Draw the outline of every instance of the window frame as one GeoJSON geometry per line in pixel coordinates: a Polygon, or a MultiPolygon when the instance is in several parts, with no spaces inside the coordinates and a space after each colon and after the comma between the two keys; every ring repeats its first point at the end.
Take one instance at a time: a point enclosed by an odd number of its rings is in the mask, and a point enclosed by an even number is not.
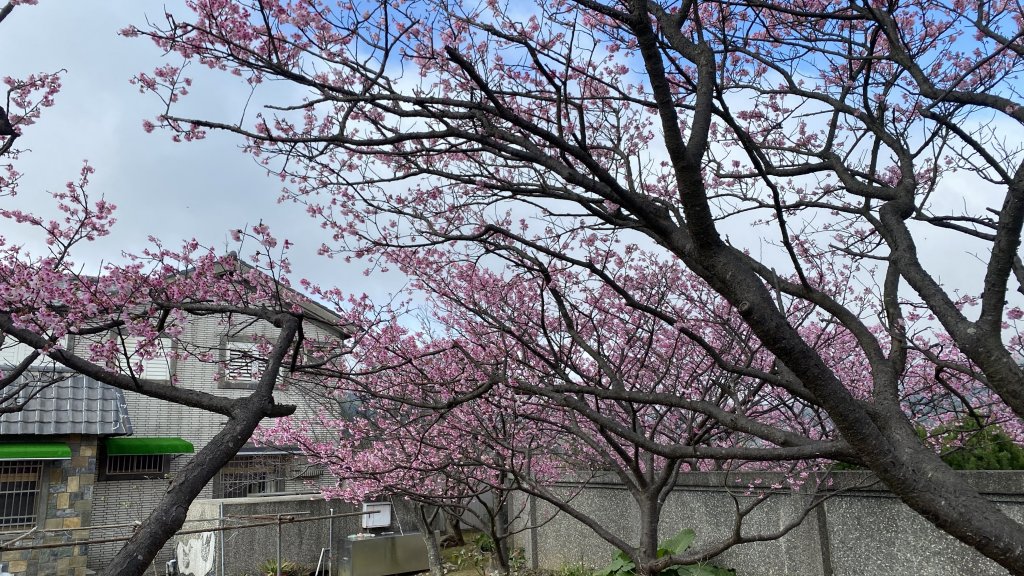
{"type": "Polygon", "coordinates": [[[244,357],[247,352],[252,358],[247,360],[248,367],[254,364],[265,364],[265,360],[258,355],[258,344],[249,337],[241,336],[237,337],[222,337],[221,358],[224,373],[220,381],[220,388],[251,390],[257,387],[260,379],[242,379],[234,377],[230,366],[233,350],[242,350],[240,360],[247,361],[244,357]]]}
{"type": "Polygon", "coordinates": [[[0,534],[7,534],[27,531],[39,526],[48,495],[44,485],[45,481],[44,473],[47,461],[42,459],[27,459],[25,460],[8,460],[0,461],[0,534]],[[24,498],[26,494],[31,494],[31,499],[27,506],[18,508],[27,510],[29,514],[8,514],[6,496],[13,493],[14,498],[24,498]],[[6,483],[32,482],[35,486],[31,491],[25,490],[6,490],[2,489],[6,483]],[[34,480],[29,480],[13,477],[31,475],[31,471],[19,470],[28,467],[35,467],[34,480]],[[31,521],[25,521],[16,523],[7,521],[11,519],[26,519],[31,515],[31,521]]]}
{"type": "Polygon", "coordinates": [[[228,499],[288,494],[287,483],[290,478],[291,465],[296,458],[292,453],[258,453],[238,454],[222,467],[214,478],[213,489],[213,498],[228,499]],[[264,472],[268,477],[261,479],[255,479],[247,481],[243,479],[226,479],[226,475],[254,474],[264,472]],[[252,486],[265,484],[267,486],[257,491],[251,489],[252,486]],[[244,495],[235,491],[240,487],[246,487],[244,495]]]}
{"type": "MultiPolygon", "coordinates": [[[[160,382],[172,382],[177,372],[177,362],[176,358],[177,342],[174,338],[161,335],[154,339],[159,345],[163,352],[162,356],[146,360],[142,360],[144,369],[142,373],[133,375],[138,378],[160,382]],[[166,366],[167,375],[157,378],[147,375],[146,367],[148,363],[161,362],[166,366]],[[166,347],[162,341],[166,341],[166,347]]],[[[137,336],[123,336],[115,332],[112,338],[117,341],[118,351],[116,359],[118,371],[125,376],[132,376],[127,367],[120,364],[124,362],[130,365],[134,359],[130,356],[135,355],[138,342],[145,339],[137,336]],[[123,356],[126,349],[129,356],[123,356]]]]}
{"type": "MultiPolygon", "coordinates": [[[[8,335],[0,351],[0,369],[8,369],[16,367],[36,349],[8,335]],[[10,362],[7,358],[13,358],[10,362]]],[[[52,359],[44,354],[40,354],[38,358],[30,365],[29,370],[63,368],[52,359]]],[[[59,339],[55,346],[68,351],[72,351],[75,342],[71,335],[65,335],[59,339]]]]}
{"type": "Polygon", "coordinates": [[[110,455],[102,452],[97,473],[97,480],[102,481],[145,480],[166,479],[170,471],[171,454],[110,455]],[[122,471],[111,472],[111,463],[124,463],[130,468],[130,463],[140,461],[140,459],[147,459],[153,462],[159,462],[159,470],[154,469],[122,471]]]}

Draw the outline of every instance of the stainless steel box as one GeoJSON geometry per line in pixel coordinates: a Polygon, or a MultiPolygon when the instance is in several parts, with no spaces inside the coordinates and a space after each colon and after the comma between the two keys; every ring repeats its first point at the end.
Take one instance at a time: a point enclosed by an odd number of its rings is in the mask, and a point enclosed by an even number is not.
{"type": "Polygon", "coordinates": [[[423,571],[428,569],[426,547],[423,537],[420,533],[380,535],[366,538],[353,535],[345,539],[340,562],[340,575],[345,576],[388,576],[402,573],[423,571]]]}

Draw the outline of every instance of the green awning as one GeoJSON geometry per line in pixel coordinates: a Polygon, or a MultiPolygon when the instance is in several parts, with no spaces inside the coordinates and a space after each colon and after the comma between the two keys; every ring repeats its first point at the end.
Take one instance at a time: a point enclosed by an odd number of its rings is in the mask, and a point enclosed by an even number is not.
{"type": "Polygon", "coordinates": [[[64,443],[0,443],[0,461],[17,460],[59,460],[70,459],[72,454],[70,447],[64,443]]]}
{"type": "Polygon", "coordinates": [[[183,439],[175,437],[112,437],[105,440],[106,451],[108,455],[146,455],[191,453],[195,452],[193,444],[183,439]]]}

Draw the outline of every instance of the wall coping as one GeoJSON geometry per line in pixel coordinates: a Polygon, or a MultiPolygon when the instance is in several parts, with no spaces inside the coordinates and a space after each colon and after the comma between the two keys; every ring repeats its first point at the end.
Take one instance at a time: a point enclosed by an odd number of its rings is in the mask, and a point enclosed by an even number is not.
{"type": "MultiPolygon", "coordinates": [[[[787,474],[775,472],[683,472],[678,475],[675,485],[676,489],[700,489],[716,491],[745,491],[748,486],[759,480],[755,486],[767,488],[774,484],[783,484],[777,493],[809,493],[815,484],[811,481],[796,491],[789,488],[786,482],[787,474]]],[[[956,471],[964,480],[982,494],[993,496],[1012,496],[1024,499],[1024,471],[980,471],[956,471]]],[[[873,473],[868,471],[834,471],[829,473],[819,473],[818,477],[824,479],[830,477],[831,481],[825,489],[830,492],[843,491],[869,492],[879,496],[890,496],[895,498],[873,473]]],[[[565,478],[548,484],[554,487],[573,488],[626,489],[616,476],[609,472],[599,472],[592,476],[580,476],[576,478],[565,478]]]]}

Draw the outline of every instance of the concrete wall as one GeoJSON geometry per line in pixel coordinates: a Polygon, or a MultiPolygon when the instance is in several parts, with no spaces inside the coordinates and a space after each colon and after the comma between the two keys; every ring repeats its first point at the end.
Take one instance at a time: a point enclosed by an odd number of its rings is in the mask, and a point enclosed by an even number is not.
{"type": "MultiPolygon", "coordinates": [[[[335,515],[360,511],[353,504],[337,501],[326,501],[318,495],[298,495],[293,496],[197,500],[191,504],[184,530],[193,530],[211,527],[228,527],[263,522],[273,522],[277,514],[299,518],[327,517],[332,509],[335,515]]],[[[214,550],[215,559],[209,572],[193,572],[193,576],[241,576],[258,574],[257,569],[265,560],[276,558],[277,544],[277,525],[269,525],[216,532],[214,550]]],[[[349,535],[361,532],[359,516],[334,518],[332,528],[330,519],[323,519],[291,523],[281,523],[282,561],[292,561],[315,568],[322,548],[332,547],[336,563],[340,559],[344,539],[349,535]],[[333,543],[328,542],[333,531],[333,543]]],[[[416,527],[411,508],[396,500],[393,504],[391,531],[416,532],[416,527]]],[[[200,545],[198,535],[182,535],[171,541],[172,546],[200,545]]],[[[334,574],[338,573],[336,564],[334,574]]]]}
{"type": "MultiPolygon", "coordinates": [[[[878,485],[869,474],[858,472],[836,472],[831,496],[824,505],[812,510],[799,526],[780,540],[747,544],[733,548],[716,559],[715,564],[736,569],[739,576],[857,576],[865,574],[912,574],[926,576],[982,576],[1007,574],[1002,568],[935,528],[878,485]]],[[[660,528],[663,540],[687,527],[697,531],[696,548],[724,537],[733,525],[733,494],[746,503],[745,487],[759,477],[764,487],[782,479],[776,475],[682,474],[679,484],[666,502],[660,528]]],[[[522,532],[516,538],[516,545],[524,548],[528,566],[552,569],[577,562],[596,568],[608,563],[615,550],[587,527],[565,514],[556,514],[553,505],[522,495],[519,500],[528,521],[540,527],[522,532]]],[[[628,493],[612,480],[587,484],[565,483],[555,488],[566,493],[580,491],[571,504],[629,542],[637,542],[637,511],[628,493]]],[[[761,534],[775,531],[802,512],[811,495],[806,491],[779,490],[743,522],[743,535],[761,534]]],[[[963,472],[969,482],[1019,521],[1024,521],[1024,472],[963,472]]]]}

